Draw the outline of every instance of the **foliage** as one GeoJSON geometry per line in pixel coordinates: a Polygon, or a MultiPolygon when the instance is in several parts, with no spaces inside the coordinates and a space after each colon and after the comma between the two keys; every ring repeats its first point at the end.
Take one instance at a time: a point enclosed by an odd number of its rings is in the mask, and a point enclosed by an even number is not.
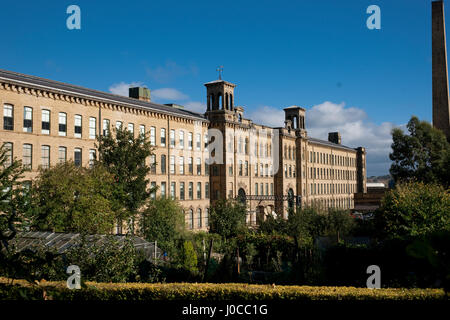
{"type": "Polygon", "coordinates": [[[389,191],[383,199],[380,207],[375,217],[378,227],[385,236],[394,237],[421,236],[437,231],[450,229],[450,194],[441,186],[433,184],[425,184],[421,182],[406,182],[408,183],[397,184],[395,189],[389,191]]]}
{"type": "Polygon", "coordinates": [[[450,178],[450,145],[447,141],[443,132],[435,128],[429,123],[425,121],[420,121],[417,117],[413,116],[408,123],[407,127],[409,134],[404,134],[402,130],[398,128],[393,129],[392,134],[393,139],[392,148],[392,153],[390,153],[390,158],[393,162],[390,169],[390,172],[395,182],[416,180],[428,183],[439,183],[447,187],[449,186],[450,178]]]}
{"type": "Polygon", "coordinates": [[[341,239],[341,237],[349,234],[351,230],[352,230],[356,227],[356,223],[354,219],[350,214],[348,210],[330,209],[326,218],[326,230],[328,234],[332,235],[336,235],[338,243],[341,239]]]}
{"type": "Polygon", "coordinates": [[[210,218],[210,231],[218,234],[227,239],[238,235],[240,231],[246,229],[245,223],[246,221],[246,213],[247,215],[246,207],[238,201],[227,199],[229,200],[219,200],[211,207],[210,218]]]}
{"type": "Polygon", "coordinates": [[[65,257],[68,265],[74,264],[80,267],[82,278],[86,280],[102,282],[126,282],[134,279],[138,272],[138,265],[142,260],[139,253],[134,246],[130,239],[126,239],[124,243],[120,244],[118,240],[112,235],[107,235],[102,243],[92,243],[82,236],[78,243],[66,252],[65,257]]]}
{"type": "Polygon", "coordinates": [[[115,180],[114,197],[117,201],[118,206],[116,209],[120,211],[120,219],[126,219],[134,217],[138,211],[145,203],[149,199],[150,195],[154,190],[148,187],[149,181],[148,176],[151,169],[147,163],[149,156],[153,154],[153,149],[147,136],[140,134],[135,138],[131,132],[125,129],[120,128],[114,130],[115,135],[109,134],[98,136],[96,146],[99,151],[99,162],[113,175],[115,180]]]}
{"type": "Polygon", "coordinates": [[[31,286],[23,281],[16,281],[14,285],[8,285],[8,279],[0,278],[0,300],[11,300],[24,299],[23,291],[27,292],[26,297],[33,299],[43,299],[42,290],[46,291],[48,296],[55,300],[101,300],[116,301],[120,300],[129,301],[177,300],[192,301],[212,301],[235,300],[253,301],[258,300],[282,300],[297,301],[330,300],[336,301],[340,300],[353,301],[365,300],[370,301],[449,301],[443,289],[380,289],[374,290],[365,288],[343,287],[254,285],[232,283],[224,284],[213,284],[209,283],[201,284],[172,283],[168,284],[122,284],[86,282],[86,287],[79,290],[71,290],[67,288],[65,282],[44,282],[37,286],[31,286]]]}
{"type": "Polygon", "coordinates": [[[184,241],[183,246],[182,254],[183,268],[194,274],[198,272],[197,265],[197,255],[194,249],[192,242],[188,241],[184,241]]]}
{"type": "Polygon", "coordinates": [[[158,198],[148,202],[148,205],[142,213],[139,222],[139,233],[148,241],[152,242],[157,241],[158,247],[162,248],[169,256],[176,253],[176,249],[177,241],[184,236],[185,220],[182,209],[177,201],[165,198],[158,198]]]}
{"type": "Polygon", "coordinates": [[[64,162],[48,169],[41,169],[32,189],[33,219],[33,227],[38,230],[58,232],[76,232],[93,234],[100,233],[109,233],[112,229],[116,218],[116,214],[113,209],[113,177],[100,165],[96,165],[91,169],[75,166],[73,162],[64,162]]]}
{"type": "Polygon", "coordinates": [[[440,231],[426,236],[416,237],[412,243],[406,248],[408,254],[419,259],[425,259],[433,268],[433,274],[439,278],[439,282],[443,285],[445,291],[450,293],[450,245],[449,247],[450,239],[450,231],[440,231]]]}

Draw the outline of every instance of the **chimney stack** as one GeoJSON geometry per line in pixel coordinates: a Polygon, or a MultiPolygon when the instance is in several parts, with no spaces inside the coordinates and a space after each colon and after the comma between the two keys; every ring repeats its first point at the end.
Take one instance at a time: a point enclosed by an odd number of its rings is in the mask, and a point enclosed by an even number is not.
{"type": "Polygon", "coordinates": [[[143,87],[132,87],[134,88],[129,88],[129,97],[143,101],[150,102],[150,89],[143,87]]]}
{"type": "Polygon", "coordinates": [[[330,132],[328,135],[328,141],[336,144],[341,144],[341,137],[339,132],[330,132]]]}

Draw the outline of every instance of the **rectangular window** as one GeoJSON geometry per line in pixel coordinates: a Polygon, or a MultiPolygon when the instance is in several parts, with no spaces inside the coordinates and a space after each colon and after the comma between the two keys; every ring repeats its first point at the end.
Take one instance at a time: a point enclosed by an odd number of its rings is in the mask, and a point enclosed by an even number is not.
{"type": "Polygon", "coordinates": [[[184,173],[184,157],[179,157],[179,174],[183,175],[184,173]]]}
{"type": "Polygon", "coordinates": [[[209,184],[207,181],[205,184],[205,198],[208,199],[209,199],[209,184]]]}
{"type": "Polygon", "coordinates": [[[243,165],[242,160],[239,160],[239,176],[242,176],[243,174],[243,165]]]}
{"type": "Polygon", "coordinates": [[[66,136],[67,134],[67,114],[63,112],[60,112],[58,116],[58,132],[59,136],[66,136]]]}
{"type": "Polygon", "coordinates": [[[161,174],[165,174],[166,172],[166,155],[161,155],[161,166],[160,164],[161,170],[161,174]]]}
{"type": "Polygon", "coordinates": [[[166,182],[161,182],[161,197],[164,198],[166,197],[166,182]]]}
{"type": "Polygon", "coordinates": [[[127,130],[128,128],[128,130],[132,135],[134,138],[134,125],[133,123],[129,123],[128,126],[127,130]]]}
{"type": "Polygon", "coordinates": [[[201,150],[201,134],[196,134],[196,150],[201,150]]]}
{"type": "Polygon", "coordinates": [[[150,130],[150,144],[153,146],[157,145],[156,144],[156,129],[155,127],[151,127],[150,130]]]}
{"type": "Polygon", "coordinates": [[[82,150],[79,148],[75,148],[74,151],[74,164],[77,166],[81,166],[82,164],[82,150]]]}
{"type": "Polygon", "coordinates": [[[258,195],[258,183],[255,183],[255,195],[258,195]]]}
{"type": "Polygon", "coordinates": [[[156,186],[156,182],[151,182],[151,189],[154,190],[150,193],[150,197],[153,201],[156,197],[156,189],[155,191],[156,186]]]}
{"type": "Polygon", "coordinates": [[[208,176],[209,176],[210,172],[209,171],[209,164],[207,163],[205,163],[205,175],[208,176]]]}
{"type": "Polygon", "coordinates": [[[103,119],[103,135],[105,136],[109,134],[110,132],[110,120],[108,119],[103,119]]]}
{"type": "Polygon", "coordinates": [[[152,154],[150,157],[150,173],[155,174],[156,174],[156,155],[152,154]]]}
{"type": "Polygon", "coordinates": [[[184,148],[184,131],[180,130],[179,133],[179,148],[182,149],[184,148]]]}
{"type": "Polygon", "coordinates": [[[264,185],[262,182],[260,185],[260,195],[264,195],[264,185]]]}
{"type": "Polygon", "coordinates": [[[198,158],[196,159],[197,163],[197,175],[201,175],[201,158],[198,158]]]}
{"type": "Polygon", "coordinates": [[[164,147],[166,146],[166,130],[167,129],[163,128],[161,130],[161,146],[164,147]]]}
{"type": "Polygon", "coordinates": [[[80,115],[75,115],[74,122],[75,127],[74,128],[74,136],[77,138],[81,138],[82,136],[82,116],[80,115]]]}
{"type": "Polygon", "coordinates": [[[204,136],[204,146],[205,150],[208,150],[208,136],[206,133],[204,136]]]}
{"type": "Polygon", "coordinates": [[[269,195],[269,185],[267,182],[265,185],[265,194],[268,195],[269,195]]]}
{"type": "Polygon", "coordinates": [[[185,200],[185,184],[184,182],[180,182],[180,200],[185,200]]]}
{"type": "Polygon", "coordinates": [[[43,110],[42,111],[42,131],[41,129],[42,134],[49,134],[50,130],[50,111],[45,109],[43,110]]]}
{"type": "Polygon", "coordinates": [[[170,195],[172,199],[175,199],[175,189],[176,187],[175,182],[171,182],[170,191],[170,195]]]}
{"type": "Polygon", "coordinates": [[[175,174],[175,158],[174,156],[170,156],[170,174],[175,174]]]}
{"type": "Polygon", "coordinates": [[[193,158],[191,157],[189,158],[188,159],[188,166],[189,174],[193,174],[193,158]]]}
{"type": "Polygon", "coordinates": [[[248,176],[248,161],[245,161],[245,168],[244,166],[245,172],[245,176],[248,176]]]}
{"type": "Polygon", "coordinates": [[[139,135],[142,137],[146,136],[145,135],[145,125],[140,125],[139,128],[139,135]]]}
{"type": "Polygon", "coordinates": [[[41,146],[41,164],[42,168],[47,169],[49,168],[50,164],[50,147],[46,145],[42,145],[44,146],[41,146]]]}
{"type": "Polygon", "coordinates": [[[121,130],[123,127],[123,122],[121,121],[116,121],[116,128],[117,130],[121,130]]]}
{"type": "Polygon", "coordinates": [[[192,150],[193,146],[193,134],[194,133],[190,132],[188,134],[188,149],[191,150],[192,150]]]}
{"type": "Polygon", "coordinates": [[[189,182],[188,188],[189,200],[193,200],[193,182],[189,182]]]}
{"type": "Polygon", "coordinates": [[[89,166],[91,169],[94,165],[94,163],[96,159],[96,150],[94,149],[90,149],[89,152],[89,166]]]}
{"type": "Polygon", "coordinates": [[[201,182],[197,182],[197,199],[201,199],[201,192],[202,194],[201,187],[201,182]]]}
{"type": "Polygon", "coordinates": [[[32,169],[32,145],[30,144],[24,144],[23,147],[23,155],[22,160],[24,168],[28,169],[32,169]]]}
{"type": "Polygon", "coordinates": [[[67,148],[62,146],[58,148],[58,161],[59,163],[63,163],[66,162],[67,158],[67,148]]]}
{"type": "Polygon", "coordinates": [[[275,184],[271,183],[271,191],[270,189],[271,193],[269,194],[273,195],[274,193],[274,185],[275,184]]]}
{"type": "Polygon", "coordinates": [[[23,132],[26,132],[31,133],[32,131],[32,127],[33,123],[32,122],[32,117],[33,111],[31,107],[24,107],[24,113],[23,128],[23,132]]]}
{"type": "Polygon", "coordinates": [[[89,120],[89,139],[95,139],[96,137],[96,118],[94,117],[90,117],[89,120]]]}
{"type": "Polygon", "coordinates": [[[6,151],[5,158],[6,159],[4,163],[5,168],[9,167],[12,163],[13,161],[13,143],[7,142],[8,143],[4,143],[4,147],[6,151]]]}
{"type": "Polygon", "coordinates": [[[175,147],[175,130],[170,130],[170,147],[173,148],[175,147]]]}
{"type": "Polygon", "coordinates": [[[5,104],[4,106],[3,119],[3,126],[4,130],[13,130],[14,128],[13,111],[13,107],[14,106],[5,104]]]}

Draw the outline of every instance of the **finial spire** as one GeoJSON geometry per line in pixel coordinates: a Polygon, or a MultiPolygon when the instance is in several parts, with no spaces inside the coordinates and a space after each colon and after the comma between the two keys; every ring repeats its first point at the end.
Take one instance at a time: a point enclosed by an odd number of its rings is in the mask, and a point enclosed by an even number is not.
{"type": "Polygon", "coordinates": [[[215,70],[219,72],[219,80],[223,80],[222,79],[223,66],[222,65],[220,66],[215,70]]]}

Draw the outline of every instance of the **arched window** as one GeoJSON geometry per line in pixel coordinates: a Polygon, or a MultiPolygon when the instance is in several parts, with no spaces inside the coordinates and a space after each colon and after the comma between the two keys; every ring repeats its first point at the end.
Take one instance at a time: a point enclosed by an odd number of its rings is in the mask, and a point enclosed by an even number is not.
{"type": "Polygon", "coordinates": [[[233,105],[233,96],[231,93],[229,96],[229,102],[230,100],[229,105],[230,110],[233,110],[234,106],[233,105]]]}
{"type": "Polygon", "coordinates": [[[223,110],[224,108],[224,100],[222,94],[219,94],[219,109],[223,110]]]}
{"type": "Polygon", "coordinates": [[[202,212],[200,208],[198,208],[197,211],[197,224],[198,228],[202,228],[202,212]]]}
{"type": "Polygon", "coordinates": [[[294,193],[292,189],[289,189],[288,192],[288,207],[289,209],[293,209],[294,205],[294,193]]]}
{"type": "Polygon", "coordinates": [[[228,93],[225,93],[224,108],[224,109],[228,110],[229,108],[229,100],[228,93]]]}
{"type": "Polygon", "coordinates": [[[238,191],[238,198],[241,203],[244,204],[246,203],[246,194],[244,189],[242,188],[241,187],[238,191]]]}

